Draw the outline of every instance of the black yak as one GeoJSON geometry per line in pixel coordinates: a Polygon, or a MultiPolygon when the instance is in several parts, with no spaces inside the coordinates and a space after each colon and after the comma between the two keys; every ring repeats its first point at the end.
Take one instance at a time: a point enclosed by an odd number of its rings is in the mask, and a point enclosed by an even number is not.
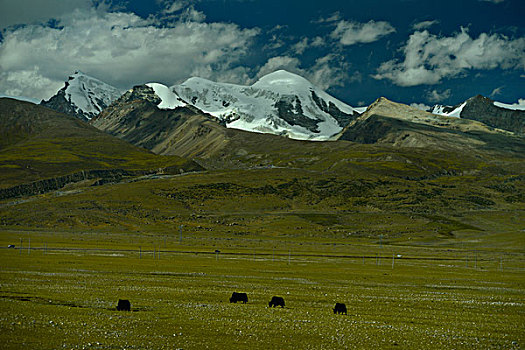
{"type": "Polygon", "coordinates": [[[246,293],[243,293],[233,292],[232,295],[229,300],[231,304],[232,303],[243,302],[244,304],[248,302],[248,298],[246,293]]]}
{"type": "Polygon", "coordinates": [[[347,309],[345,304],[343,303],[336,303],[336,304],[333,310],[334,314],[347,314],[347,309]]]}
{"type": "Polygon", "coordinates": [[[117,306],[117,311],[131,311],[131,305],[129,301],[130,300],[125,300],[119,299],[117,306]]]}
{"type": "Polygon", "coordinates": [[[281,297],[273,296],[270,302],[269,303],[269,307],[273,307],[280,306],[283,308],[285,307],[285,303],[283,298],[281,297]]]}

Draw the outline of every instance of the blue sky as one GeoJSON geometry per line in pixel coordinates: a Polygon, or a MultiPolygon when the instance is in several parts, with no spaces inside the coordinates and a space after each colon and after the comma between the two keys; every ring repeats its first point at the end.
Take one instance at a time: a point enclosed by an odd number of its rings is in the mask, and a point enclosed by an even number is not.
{"type": "Polygon", "coordinates": [[[278,69],[285,69],[303,76],[341,100],[353,106],[368,105],[381,95],[399,102],[429,105],[441,103],[454,105],[476,94],[481,94],[506,103],[514,103],[525,97],[525,3],[521,0],[418,1],[414,0],[383,1],[377,0],[360,1],[238,0],[155,0],[150,1],[34,0],[0,1],[0,94],[24,96],[42,99],[53,95],[73,71],[79,70],[124,90],[134,85],[153,81],[171,85],[179,83],[192,76],[199,76],[213,80],[248,85],[263,75],[278,69]]]}

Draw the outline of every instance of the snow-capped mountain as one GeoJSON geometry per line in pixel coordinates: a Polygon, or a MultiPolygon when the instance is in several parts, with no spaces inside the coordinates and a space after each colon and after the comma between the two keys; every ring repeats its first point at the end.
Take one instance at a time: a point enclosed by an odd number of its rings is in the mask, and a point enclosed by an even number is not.
{"type": "Polygon", "coordinates": [[[458,106],[454,106],[436,105],[429,110],[431,113],[444,116],[461,118],[461,113],[466,104],[466,101],[458,106]]]}
{"type": "Polygon", "coordinates": [[[214,82],[200,78],[191,78],[179,85],[172,86],[170,90],[187,103],[217,118],[229,128],[239,129],[253,132],[277,134],[295,139],[314,140],[331,140],[358,113],[351,107],[334,98],[315,86],[305,79],[295,74],[281,70],[269,74],[261,78],[251,86],[246,86],[214,82]]]}
{"type": "Polygon", "coordinates": [[[67,114],[74,115],[84,120],[90,120],[115,100],[122,95],[120,90],[97,79],[89,76],[77,70],[65,83],[65,86],[57,92],[58,93],[46,101],[42,101],[41,105],[67,114]]]}
{"type": "Polygon", "coordinates": [[[480,95],[477,95],[456,106],[435,105],[428,111],[434,114],[475,120],[480,121],[488,125],[493,127],[515,132],[522,134],[525,133],[525,100],[521,99],[517,104],[507,104],[495,101],[480,95]]]}

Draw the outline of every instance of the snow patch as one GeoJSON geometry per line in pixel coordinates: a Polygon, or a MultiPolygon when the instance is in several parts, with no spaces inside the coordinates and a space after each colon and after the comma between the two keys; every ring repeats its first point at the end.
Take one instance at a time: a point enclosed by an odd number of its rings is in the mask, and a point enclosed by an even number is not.
{"type": "Polygon", "coordinates": [[[66,100],[70,103],[78,114],[82,110],[88,119],[98,114],[106,107],[121,96],[121,92],[116,88],[105,83],[99,80],[86,75],[78,70],[76,73],[71,76],[66,84],[65,93],[66,100]]]}
{"type": "Polygon", "coordinates": [[[464,107],[466,106],[467,102],[464,102],[458,107],[449,112],[445,112],[444,109],[446,108],[450,109],[451,107],[447,106],[439,105],[434,106],[434,107],[431,112],[431,113],[444,116],[452,117],[461,118],[461,113],[464,107]]]}
{"type": "Polygon", "coordinates": [[[507,104],[495,101],[494,102],[493,104],[498,107],[513,110],[525,110],[525,99],[518,99],[518,103],[511,104],[507,104]]]}
{"type": "Polygon", "coordinates": [[[368,106],[364,106],[366,107],[356,107],[352,108],[355,109],[353,110],[360,114],[363,114],[368,108],[368,106]]]}
{"type": "Polygon", "coordinates": [[[183,107],[187,105],[185,104],[179,96],[166,86],[162,84],[156,83],[147,83],[146,85],[154,90],[155,94],[162,100],[157,106],[158,108],[163,109],[174,109],[178,107],[183,107]]]}

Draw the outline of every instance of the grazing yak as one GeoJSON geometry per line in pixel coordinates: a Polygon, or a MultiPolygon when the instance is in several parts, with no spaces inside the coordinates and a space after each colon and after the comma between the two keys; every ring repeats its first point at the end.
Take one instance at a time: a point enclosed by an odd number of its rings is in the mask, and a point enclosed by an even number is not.
{"type": "Polygon", "coordinates": [[[243,293],[233,292],[232,295],[229,300],[231,304],[232,303],[243,302],[244,304],[248,302],[248,298],[246,293],[243,293]]]}
{"type": "Polygon", "coordinates": [[[285,307],[285,303],[283,298],[281,297],[273,296],[270,302],[269,303],[269,307],[273,307],[280,306],[283,308],[285,307]]]}
{"type": "Polygon", "coordinates": [[[345,304],[343,303],[336,303],[336,304],[333,310],[334,314],[347,314],[347,309],[345,304]]]}
{"type": "Polygon", "coordinates": [[[131,305],[129,301],[130,300],[124,300],[120,299],[118,300],[117,309],[119,311],[131,311],[131,305]]]}

